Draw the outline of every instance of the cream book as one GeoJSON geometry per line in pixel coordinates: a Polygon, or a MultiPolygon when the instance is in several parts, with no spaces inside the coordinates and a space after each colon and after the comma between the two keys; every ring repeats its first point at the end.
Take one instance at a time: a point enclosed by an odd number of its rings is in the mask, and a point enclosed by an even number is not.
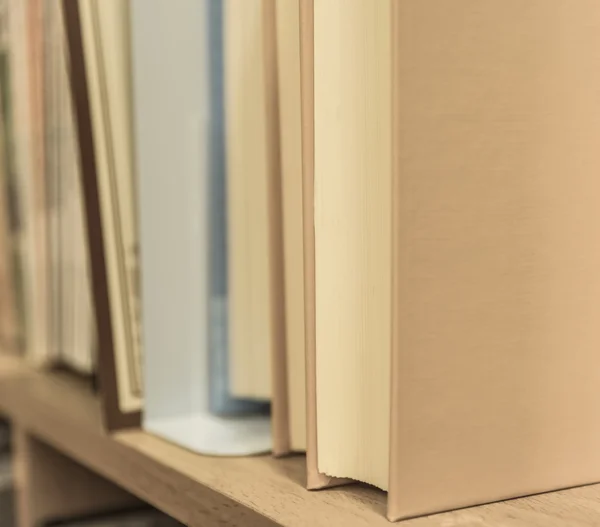
{"type": "Polygon", "coordinates": [[[316,464],[321,474],[365,481],[389,491],[388,516],[394,520],[594,482],[600,478],[600,422],[590,417],[599,411],[600,281],[600,241],[594,228],[600,221],[599,193],[600,75],[600,5],[592,0],[568,4],[555,0],[471,2],[346,0],[314,2],[313,26],[302,37],[312,37],[313,78],[315,314],[315,387],[316,464]]]}
{"type": "MultiPolygon", "coordinates": [[[[48,1],[45,6],[45,36],[47,80],[45,87],[47,102],[45,115],[47,164],[44,173],[50,195],[47,210],[48,232],[48,245],[52,257],[48,268],[49,302],[48,310],[52,316],[51,332],[44,347],[30,350],[32,360],[53,364],[60,363],[88,376],[95,371],[95,329],[92,323],[91,286],[87,271],[89,265],[87,246],[83,238],[84,225],[82,215],[83,197],[79,159],[75,130],[74,111],[68,79],[68,70],[66,36],[60,4],[48,1]]],[[[41,324],[37,312],[31,312],[35,329],[41,324]]],[[[26,91],[22,90],[20,95],[27,95],[26,91]]],[[[31,257],[35,259],[36,252],[32,252],[31,257]]]]}
{"type": "Polygon", "coordinates": [[[274,20],[274,4],[268,0],[224,0],[224,74],[227,178],[230,329],[230,369],[232,393],[236,396],[265,400],[271,399],[273,392],[273,355],[285,347],[280,193],[278,148],[274,20]]]}
{"type": "Polygon", "coordinates": [[[91,297],[91,283],[88,270],[90,264],[83,215],[83,191],[73,103],[69,84],[66,35],[60,4],[55,4],[58,27],[58,52],[57,57],[58,73],[58,109],[56,134],[58,141],[58,176],[61,181],[60,189],[61,195],[60,225],[61,247],[60,281],[61,299],[62,341],[60,361],[81,373],[94,374],[96,369],[96,336],[94,314],[91,297]]]}
{"type": "Polygon", "coordinates": [[[261,412],[245,413],[227,416],[213,415],[210,404],[210,286],[210,199],[212,156],[209,147],[212,140],[210,68],[209,59],[209,22],[212,18],[209,1],[185,0],[169,3],[159,0],[133,0],[131,4],[131,18],[136,156],[139,173],[139,188],[144,334],[144,379],[146,391],[143,425],[145,430],[196,452],[214,455],[245,455],[269,451],[272,445],[270,417],[261,412]]]}
{"type": "Polygon", "coordinates": [[[15,308],[15,339],[9,344],[14,351],[23,352],[26,344],[26,300],[27,286],[24,282],[25,250],[26,231],[23,219],[23,188],[20,170],[17,160],[17,120],[20,116],[15,107],[13,86],[18,76],[11,51],[11,4],[5,0],[0,5],[0,116],[2,120],[3,162],[1,183],[4,187],[6,208],[3,212],[6,216],[7,256],[11,261],[9,265],[13,304],[15,308]]]}

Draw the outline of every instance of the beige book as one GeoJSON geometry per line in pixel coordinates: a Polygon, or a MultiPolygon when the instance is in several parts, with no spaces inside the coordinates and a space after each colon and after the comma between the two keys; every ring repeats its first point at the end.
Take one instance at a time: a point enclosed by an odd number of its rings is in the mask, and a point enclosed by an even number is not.
{"type": "Polygon", "coordinates": [[[15,240],[18,245],[21,305],[23,322],[23,334],[26,354],[29,358],[34,352],[42,347],[41,338],[45,337],[38,324],[39,313],[38,306],[44,303],[44,299],[36,280],[36,268],[33,207],[32,202],[33,191],[31,177],[32,173],[31,110],[29,92],[30,78],[27,24],[27,0],[9,0],[6,5],[7,13],[7,53],[9,64],[9,85],[5,87],[9,93],[11,120],[11,146],[12,168],[14,172],[15,190],[12,207],[16,208],[19,225],[15,240]]]}
{"type": "Polygon", "coordinates": [[[306,460],[307,472],[307,488],[314,490],[346,483],[347,479],[339,479],[320,472],[318,462],[316,376],[316,308],[314,203],[315,154],[314,73],[314,0],[300,0],[300,50],[301,96],[302,186],[303,203],[304,305],[306,372],[306,416],[307,438],[306,460]]]}
{"type": "Polygon", "coordinates": [[[600,325],[596,322],[600,306],[600,239],[594,230],[600,219],[599,138],[600,48],[600,5],[592,0],[568,4],[555,0],[491,2],[476,7],[464,0],[449,5],[427,0],[414,4],[396,2],[394,14],[394,155],[393,376],[389,516],[397,518],[594,482],[600,478],[600,421],[589,417],[598,413],[600,325]]]}
{"type": "MultiPolygon", "coordinates": [[[[48,292],[38,291],[42,298],[46,298],[49,303],[46,310],[51,316],[46,335],[39,335],[45,348],[30,351],[30,358],[38,363],[60,363],[84,374],[92,374],[95,369],[95,326],[89,322],[92,317],[91,294],[91,283],[88,276],[89,256],[83,232],[81,173],[75,128],[73,107],[68,79],[66,36],[60,5],[55,2],[47,2],[44,6],[44,61],[45,94],[43,123],[45,128],[45,135],[42,154],[45,162],[44,178],[47,206],[39,203],[40,208],[31,211],[32,219],[37,214],[44,213],[45,218],[36,225],[48,235],[46,251],[38,251],[34,242],[33,255],[50,256],[45,265],[35,258],[40,267],[35,275],[37,280],[45,269],[48,274],[45,283],[49,286],[48,292]]],[[[43,196],[31,196],[32,201],[41,200],[43,196]]],[[[36,329],[40,320],[36,311],[36,329]]],[[[40,159],[32,154],[33,160],[39,163],[40,159]]],[[[32,178],[32,187],[37,183],[36,178],[32,178]]],[[[42,139],[32,134],[32,140],[42,139]]]]}
{"type": "Polygon", "coordinates": [[[11,274],[8,282],[13,291],[11,295],[15,311],[15,339],[7,346],[16,351],[22,352],[25,346],[26,298],[26,287],[23,280],[25,261],[25,241],[26,231],[22,214],[23,196],[22,173],[18,162],[17,141],[18,120],[21,116],[15,106],[13,85],[18,82],[20,70],[13,57],[11,43],[15,34],[11,16],[12,12],[10,0],[3,0],[0,4],[0,114],[2,121],[3,161],[2,182],[6,208],[2,211],[6,216],[6,254],[10,261],[8,268],[11,274]]]}
{"type": "Polygon", "coordinates": [[[289,447],[292,451],[306,450],[306,396],[304,298],[304,263],[301,114],[300,43],[300,0],[277,0],[276,5],[276,34],[281,170],[285,304],[285,327],[286,333],[285,350],[285,362],[283,366],[287,382],[286,396],[288,413],[289,447]]]}
{"type": "Polygon", "coordinates": [[[16,307],[14,297],[13,276],[12,269],[13,263],[10,249],[9,222],[5,180],[6,176],[4,153],[4,128],[0,123],[0,346],[3,352],[14,352],[18,350],[18,327],[16,315],[16,307]]]}
{"type": "Polygon", "coordinates": [[[600,241],[593,226],[599,223],[600,112],[596,110],[600,85],[600,34],[600,5],[591,0],[570,4],[553,0],[475,2],[471,1],[369,2],[314,2],[316,345],[318,468],[323,473],[366,481],[389,491],[389,518],[398,519],[593,482],[600,478],[600,422],[589,417],[598,412],[600,326],[596,323],[600,305],[600,241]]]}
{"type": "Polygon", "coordinates": [[[79,2],[84,56],[95,150],[98,192],[108,286],[109,302],[113,336],[115,373],[121,412],[128,413],[141,409],[143,395],[141,365],[138,235],[132,124],[129,5],[119,0],[84,0],[79,2]]]}
{"type": "Polygon", "coordinates": [[[26,92],[29,98],[30,140],[30,171],[29,178],[30,190],[29,199],[32,246],[30,260],[32,267],[35,298],[31,313],[31,326],[29,343],[27,349],[29,359],[36,364],[46,364],[51,358],[51,351],[49,343],[48,280],[47,207],[44,149],[45,142],[44,135],[45,120],[44,99],[44,39],[43,0],[26,0],[26,26],[25,33],[27,40],[26,46],[28,54],[26,61],[29,70],[28,75],[29,83],[26,92]]]}
{"type": "Polygon", "coordinates": [[[58,20],[55,2],[48,0],[43,0],[42,10],[43,40],[42,44],[43,56],[41,61],[43,68],[43,80],[44,84],[42,109],[43,113],[43,165],[46,217],[45,240],[47,259],[47,302],[46,311],[48,315],[47,320],[47,338],[48,354],[51,361],[56,361],[60,354],[61,344],[60,324],[59,263],[60,247],[59,226],[60,195],[57,144],[58,134],[55,133],[57,108],[57,71],[58,20]]]}
{"type": "Polygon", "coordinates": [[[59,39],[58,70],[59,82],[59,109],[58,122],[61,189],[61,262],[62,326],[63,344],[61,350],[61,360],[80,373],[89,374],[95,372],[95,359],[96,337],[95,328],[91,321],[93,317],[91,298],[91,284],[88,271],[89,263],[89,254],[87,248],[87,238],[84,234],[83,209],[83,194],[73,104],[68,81],[66,35],[62,14],[58,5],[57,10],[61,15],[58,19],[59,39]]]}
{"type": "Polygon", "coordinates": [[[272,357],[285,347],[280,194],[275,55],[273,50],[274,36],[273,0],[226,0],[224,4],[224,61],[228,222],[230,310],[230,367],[233,395],[247,398],[270,399],[274,390],[272,379],[286,380],[278,372],[272,375],[272,357]]]}
{"type": "Polygon", "coordinates": [[[65,55],[66,51],[60,6],[56,4],[52,7],[55,18],[56,30],[55,54],[56,76],[55,118],[52,131],[56,141],[56,176],[58,180],[58,245],[58,291],[60,310],[59,330],[61,338],[58,361],[67,366],[77,369],[76,354],[74,347],[75,317],[74,307],[75,289],[75,279],[74,256],[76,250],[74,241],[74,206],[77,198],[75,185],[78,175],[71,155],[72,151],[69,147],[69,97],[65,55]]]}
{"type": "Polygon", "coordinates": [[[52,360],[48,338],[48,266],[46,202],[46,183],[44,161],[44,72],[43,55],[44,51],[43,0],[11,0],[11,37],[14,62],[19,65],[14,69],[17,76],[14,83],[15,110],[20,116],[17,122],[17,160],[22,181],[24,236],[26,257],[24,271],[24,280],[27,317],[27,338],[26,355],[28,360],[35,365],[46,365],[52,360]]]}
{"type": "MultiPolygon", "coordinates": [[[[5,122],[2,114],[3,104],[0,108],[0,344],[3,352],[14,352],[19,350],[19,326],[17,317],[13,276],[13,267],[14,263],[12,255],[9,208],[8,202],[9,198],[7,182],[8,178],[6,155],[5,122]]],[[[4,49],[6,45],[8,23],[2,23],[0,31],[0,49],[4,49]]],[[[6,21],[7,11],[5,2],[0,2],[0,20],[6,21]]],[[[4,88],[0,85],[0,97],[4,88]]]]}

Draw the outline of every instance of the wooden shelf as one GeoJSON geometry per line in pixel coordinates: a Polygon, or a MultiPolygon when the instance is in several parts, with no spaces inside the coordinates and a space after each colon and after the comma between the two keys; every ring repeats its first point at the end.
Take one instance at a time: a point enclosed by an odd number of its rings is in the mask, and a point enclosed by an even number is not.
{"type": "MultiPolygon", "coordinates": [[[[194,527],[208,527],[213,525],[246,527],[279,525],[316,527],[389,526],[385,514],[385,494],[375,489],[359,485],[313,492],[304,490],[304,460],[301,456],[279,459],[263,456],[244,458],[216,458],[196,455],[138,430],[109,435],[102,430],[99,402],[85,383],[66,374],[33,372],[14,359],[3,357],[0,361],[0,411],[21,428],[67,456],[187,525],[194,527]]],[[[468,509],[404,522],[403,527],[486,527],[497,526],[582,527],[600,524],[600,485],[590,486],[468,509]]]]}

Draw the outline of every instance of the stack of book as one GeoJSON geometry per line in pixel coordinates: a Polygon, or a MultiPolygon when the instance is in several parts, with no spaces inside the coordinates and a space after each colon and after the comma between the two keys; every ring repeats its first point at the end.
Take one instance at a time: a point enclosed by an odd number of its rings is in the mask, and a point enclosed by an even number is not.
{"type": "Polygon", "coordinates": [[[314,489],[363,481],[389,492],[389,518],[395,520],[600,480],[600,391],[600,235],[600,5],[597,1],[521,0],[177,0],[3,0],[0,6],[0,206],[0,336],[3,349],[21,349],[34,365],[65,364],[84,374],[98,374],[107,430],[137,426],[200,454],[231,456],[273,452],[276,456],[307,452],[307,488],[314,489]]]}

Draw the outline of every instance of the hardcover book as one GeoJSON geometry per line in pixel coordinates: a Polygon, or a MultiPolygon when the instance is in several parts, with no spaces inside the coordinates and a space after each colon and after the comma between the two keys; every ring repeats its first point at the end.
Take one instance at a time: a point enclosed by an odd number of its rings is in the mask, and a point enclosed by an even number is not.
{"type": "MultiPolygon", "coordinates": [[[[303,69],[305,138],[314,133],[314,145],[305,142],[305,186],[314,185],[314,303],[314,349],[308,338],[309,424],[315,436],[309,443],[310,460],[324,481],[331,476],[361,480],[389,491],[388,516],[394,520],[594,482],[600,478],[600,423],[588,417],[600,409],[598,364],[600,293],[600,241],[594,227],[600,220],[598,179],[600,119],[598,108],[600,44],[600,6],[591,0],[568,5],[560,1],[400,1],[364,2],[360,0],[307,2],[315,17],[303,19],[303,51],[314,50],[312,68],[303,69]],[[306,153],[313,145],[314,159],[306,153]]],[[[310,237],[311,221],[305,222],[305,236],[310,237]]]]}

